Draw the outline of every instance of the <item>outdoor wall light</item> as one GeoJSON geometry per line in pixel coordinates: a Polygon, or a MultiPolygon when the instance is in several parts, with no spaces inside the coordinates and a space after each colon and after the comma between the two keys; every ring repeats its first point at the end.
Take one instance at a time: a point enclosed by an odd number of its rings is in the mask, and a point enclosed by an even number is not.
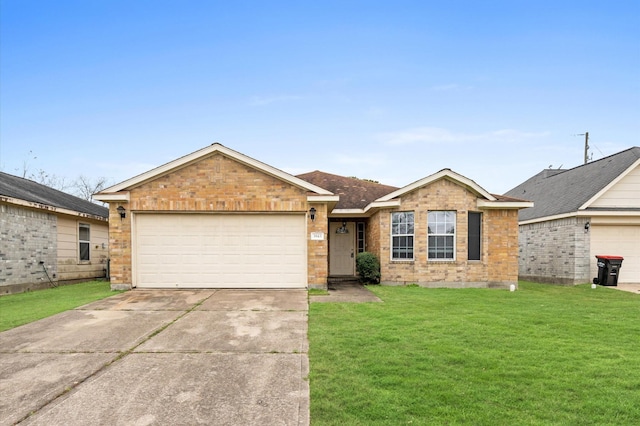
{"type": "Polygon", "coordinates": [[[585,232],[588,232],[590,228],[590,222],[586,222],[584,226],[585,232]]]}
{"type": "Polygon", "coordinates": [[[123,219],[126,217],[126,211],[124,207],[123,206],[119,206],[118,205],[117,210],[122,220],[123,219]]]}
{"type": "Polygon", "coordinates": [[[315,207],[311,207],[310,211],[309,209],[310,218],[312,222],[315,221],[316,210],[315,207]]]}

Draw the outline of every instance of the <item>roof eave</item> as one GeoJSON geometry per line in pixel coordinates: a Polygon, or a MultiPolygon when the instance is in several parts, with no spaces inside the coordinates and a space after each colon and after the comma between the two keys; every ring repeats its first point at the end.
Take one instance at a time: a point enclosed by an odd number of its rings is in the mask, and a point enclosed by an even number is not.
{"type": "Polygon", "coordinates": [[[330,217],[362,217],[364,218],[372,216],[373,214],[381,209],[388,208],[392,208],[399,207],[401,204],[399,199],[388,201],[383,202],[379,201],[375,201],[369,204],[365,207],[361,209],[335,209],[330,212],[330,217]]]}
{"type": "Polygon", "coordinates": [[[534,203],[527,201],[492,201],[481,199],[477,199],[477,207],[481,209],[521,209],[534,207],[534,203]]]}
{"type": "Polygon", "coordinates": [[[0,201],[18,206],[31,208],[44,211],[78,217],[88,218],[100,221],[108,222],[108,217],[101,216],[69,209],[39,203],[6,196],[0,196],[0,201]]]}
{"type": "Polygon", "coordinates": [[[614,216],[618,217],[629,216],[640,216],[640,210],[635,211],[633,210],[608,210],[604,209],[602,210],[580,210],[561,214],[545,216],[521,221],[519,221],[519,225],[524,225],[531,224],[575,217],[599,217],[614,216]]]}
{"type": "Polygon", "coordinates": [[[119,201],[126,202],[130,202],[130,191],[122,191],[115,193],[100,193],[94,194],[93,198],[99,201],[106,202],[119,201]]]}

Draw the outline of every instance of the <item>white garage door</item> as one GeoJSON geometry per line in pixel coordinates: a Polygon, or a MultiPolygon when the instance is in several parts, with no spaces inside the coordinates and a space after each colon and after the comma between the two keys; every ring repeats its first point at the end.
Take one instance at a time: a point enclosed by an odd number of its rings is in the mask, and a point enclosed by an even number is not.
{"type": "Polygon", "coordinates": [[[595,255],[615,255],[625,257],[620,271],[619,282],[624,283],[640,283],[640,226],[612,226],[598,225],[591,228],[592,235],[591,238],[591,271],[592,277],[597,276],[597,268],[595,255]]]}
{"type": "Polygon", "coordinates": [[[135,218],[135,236],[134,245],[136,286],[143,288],[304,288],[307,282],[306,263],[305,215],[159,214],[138,214],[135,218]]]}

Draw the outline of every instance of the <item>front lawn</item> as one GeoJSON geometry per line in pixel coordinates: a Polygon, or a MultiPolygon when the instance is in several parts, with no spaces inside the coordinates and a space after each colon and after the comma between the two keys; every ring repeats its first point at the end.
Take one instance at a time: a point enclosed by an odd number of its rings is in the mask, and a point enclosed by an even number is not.
{"type": "Polygon", "coordinates": [[[602,287],[592,290],[589,285],[562,287],[521,282],[518,291],[475,289],[428,289],[416,287],[370,287],[385,303],[311,303],[309,316],[311,413],[312,425],[383,425],[394,424],[435,425],[447,424],[494,425],[640,425],[640,296],[602,287]]]}
{"type": "Polygon", "coordinates": [[[68,310],[116,294],[115,292],[111,291],[109,282],[99,281],[89,282],[23,293],[0,296],[0,332],[12,328],[68,310]]]}

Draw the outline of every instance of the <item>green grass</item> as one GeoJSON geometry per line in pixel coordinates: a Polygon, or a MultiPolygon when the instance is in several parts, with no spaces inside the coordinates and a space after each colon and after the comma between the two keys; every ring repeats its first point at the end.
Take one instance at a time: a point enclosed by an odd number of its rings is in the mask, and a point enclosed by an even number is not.
{"type": "Polygon", "coordinates": [[[321,289],[310,288],[308,291],[308,294],[312,296],[317,295],[329,295],[329,293],[327,290],[321,289]]]}
{"type": "Polygon", "coordinates": [[[116,292],[111,291],[109,282],[99,281],[89,282],[23,293],[0,296],[0,332],[56,314],[115,294],[116,292]]]}
{"type": "Polygon", "coordinates": [[[384,302],[363,304],[343,303],[311,303],[309,314],[311,414],[312,425],[458,425],[640,425],[640,296],[602,287],[592,290],[589,285],[562,287],[521,282],[518,291],[475,289],[429,289],[414,287],[369,286],[384,302]]]}

